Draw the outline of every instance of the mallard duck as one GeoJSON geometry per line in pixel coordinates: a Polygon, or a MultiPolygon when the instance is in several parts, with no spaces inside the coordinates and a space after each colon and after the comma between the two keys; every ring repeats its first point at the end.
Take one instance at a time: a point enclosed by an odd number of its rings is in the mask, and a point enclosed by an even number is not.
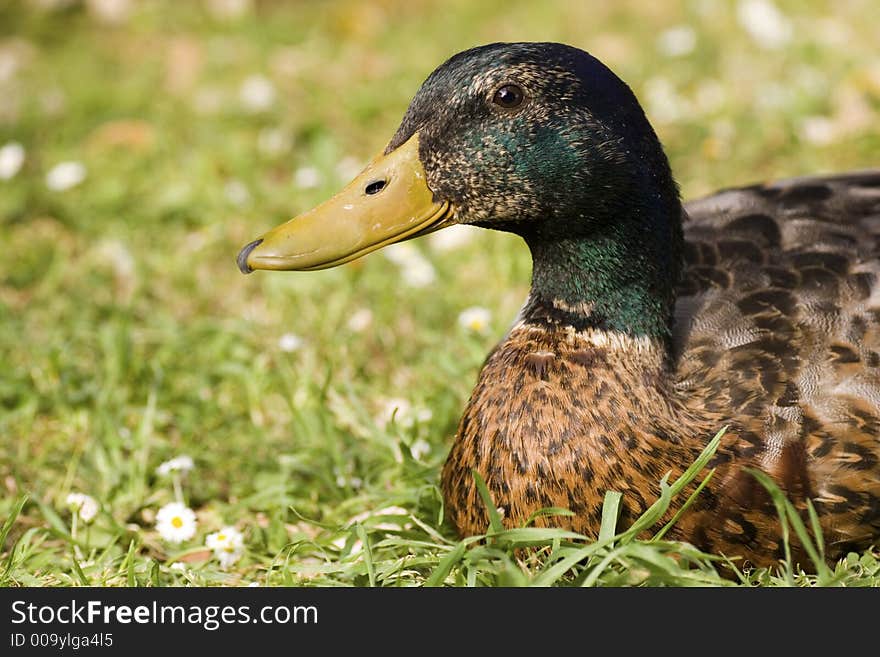
{"type": "Polygon", "coordinates": [[[532,252],[531,293],[510,330],[484,362],[440,477],[448,518],[462,536],[485,533],[489,521],[471,470],[482,476],[507,526],[521,526],[538,508],[563,507],[574,513],[537,519],[595,538],[606,490],[623,492],[622,524],[630,523],[656,499],[660,478],[682,474],[721,427],[729,427],[711,463],[716,473],[667,536],[759,567],[773,564],[784,555],[779,519],[768,493],[750,469],[766,472],[806,517],[808,499],[819,517],[829,561],[873,545],[880,535],[880,410],[880,171],[795,179],[728,190],[683,205],[663,147],[630,88],[595,57],[574,47],[553,43],[496,43],[458,53],[435,70],[421,86],[387,147],[339,195],[244,246],[237,259],[241,270],[312,270],[337,266],[387,245],[462,223],[519,234],[532,252]]]}

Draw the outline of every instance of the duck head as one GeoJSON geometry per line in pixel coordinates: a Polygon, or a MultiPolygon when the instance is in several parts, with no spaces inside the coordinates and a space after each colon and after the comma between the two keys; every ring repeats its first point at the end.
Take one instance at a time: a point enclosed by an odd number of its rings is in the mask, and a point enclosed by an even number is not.
{"type": "MultiPolygon", "coordinates": [[[[531,247],[534,259],[533,292],[543,269],[539,264],[542,254],[555,263],[573,257],[547,247],[565,243],[612,245],[609,241],[639,243],[640,251],[613,255],[627,268],[648,268],[653,279],[675,281],[679,268],[681,204],[666,157],[632,90],[601,62],[582,50],[556,43],[498,43],[467,50],[452,57],[432,73],[417,92],[391,141],[348,186],[325,203],[275,228],[242,249],[237,260],[242,273],[258,270],[313,270],[336,266],[392,243],[412,238],[461,222],[520,234],[531,247]]],[[[654,290],[659,295],[671,297],[670,290],[654,290]]],[[[565,290],[550,290],[548,294],[569,295],[565,290]]],[[[593,257],[586,253],[575,256],[576,261],[593,257]]]]}

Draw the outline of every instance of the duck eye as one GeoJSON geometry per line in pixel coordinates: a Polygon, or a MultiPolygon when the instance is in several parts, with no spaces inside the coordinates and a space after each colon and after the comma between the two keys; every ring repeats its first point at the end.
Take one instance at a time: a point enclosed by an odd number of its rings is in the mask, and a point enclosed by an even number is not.
{"type": "Polygon", "coordinates": [[[518,85],[508,84],[499,88],[495,93],[492,100],[495,104],[506,109],[511,109],[519,106],[524,101],[524,92],[518,85]]]}

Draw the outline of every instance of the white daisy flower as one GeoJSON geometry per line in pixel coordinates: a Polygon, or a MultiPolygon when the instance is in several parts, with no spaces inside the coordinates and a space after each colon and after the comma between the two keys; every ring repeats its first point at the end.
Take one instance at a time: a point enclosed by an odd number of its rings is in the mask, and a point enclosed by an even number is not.
{"type": "Polygon", "coordinates": [[[347,477],[337,469],[335,469],[336,478],[335,481],[336,485],[340,488],[344,488],[349,487],[355,489],[361,488],[363,484],[363,480],[359,477],[353,476],[351,477],[347,477]]]}
{"type": "Polygon", "coordinates": [[[252,10],[252,0],[207,0],[207,8],[210,14],[215,18],[221,20],[232,20],[241,18],[252,10]]]}
{"type": "Polygon", "coordinates": [[[484,333],[489,327],[491,319],[491,313],[487,308],[475,306],[466,309],[461,312],[458,318],[458,322],[460,326],[471,332],[478,333],[484,333]]]}
{"type": "Polygon", "coordinates": [[[407,428],[413,427],[417,423],[425,423],[431,420],[433,416],[432,411],[425,407],[414,407],[408,400],[401,398],[390,398],[385,400],[376,418],[377,423],[383,428],[393,421],[398,425],[407,428]]]}
{"type": "Polygon", "coordinates": [[[793,29],[790,21],[776,6],[771,0],[740,0],[737,7],[737,17],[740,24],[754,41],[761,47],[768,49],[777,49],[782,47],[790,41],[793,33],[793,29]]]}
{"type": "Polygon", "coordinates": [[[237,548],[243,546],[243,536],[239,530],[233,526],[226,525],[217,532],[210,533],[206,536],[205,543],[208,548],[214,550],[218,550],[230,548],[237,548]]]}
{"type": "Polygon", "coordinates": [[[22,145],[16,142],[9,142],[0,149],[0,180],[7,180],[13,178],[20,171],[25,159],[25,151],[22,145]]]}
{"type": "Polygon", "coordinates": [[[431,452],[431,444],[421,438],[413,442],[413,443],[410,447],[410,452],[413,458],[417,460],[420,460],[431,452]]]}
{"type": "Polygon", "coordinates": [[[472,241],[476,233],[476,228],[463,224],[456,224],[431,234],[428,238],[428,243],[432,250],[439,252],[445,252],[454,250],[467,244],[472,241]]]}
{"type": "Polygon", "coordinates": [[[350,180],[363,170],[364,166],[362,162],[352,156],[344,156],[337,164],[335,168],[335,172],[338,177],[344,181],[350,180]]]}
{"type": "Polygon", "coordinates": [[[195,535],[197,523],[195,514],[190,508],[179,502],[171,502],[160,508],[156,515],[156,528],[162,538],[171,543],[180,543],[190,539],[195,535]]]}
{"type": "Polygon", "coordinates": [[[185,473],[190,471],[194,466],[194,461],[189,455],[181,455],[164,462],[157,467],[156,474],[162,476],[166,476],[174,472],[180,472],[185,473]]]}
{"type": "Polygon", "coordinates": [[[402,425],[411,418],[412,406],[408,400],[401,398],[391,398],[384,401],[377,418],[377,422],[383,427],[394,421],[402,425]]]}
{"type": "Polygon", "coordinates": [[[664,31],[660,34],[657,40],[657,48],[663,54],[670,57],[680,57],[689,54],[695,50],[697,38],[695,32],[690,26],[684,25],[680,25],[664,31]]]}
{"type": "Polygon", "coordinates": [[[284,333],[279,339],[278,346],[281,351],[289,353],[299,350],[303,344],[303,339],[295,334],[291,333],[284,333]]]}
{"type": "Polygon", "coordinates": [[[66,498],[66,504],[77,513],[82,520],[87,523],[91,522],[97,515],[99,508],[98,502],[90,496],[82,493],[69,493],[66,498]]]}
{"type": "Polygon", "coordinates": [[[360,488],[363,484],[362,478],[351,475],[352,468],[350,464],[344,469],[336,465],[333,469],[333,472],[337,486],[341,488],[351,487],[355,489],[360,488]]]}
{"type": "Polygon", "coordinates": [[[838,130],[834,121],[828,117],[824,116],[808,116],[801,121],[799,128],[799,135],[803,140],[816,145],[827,145],[833,142],[838,136],[838,130]]]}
{"type": "Polygon", "coordinates": [[[372,311],[366,308],[361,308],[354,312],[350,317],[347,323],[347,327],[351,332],[359,333],[364,331],[369,328],[373,320],[373,315],[372,311]]]}
{"type": "Polygon", "coordinates": [[[432,284],[436,279],[436,273],[432,264],[424,258],[407,263],[401,270],[401,275],[404,283],[410,287],[419,288],[432,284]]]}
{"type": "Polygon", "coordinates": [[[662,77],[654,77],[647,80],[644,85],[643,94],[651,115],[653,119],[660,123],[673,123],[689,112],[689,102],[679,94],[670,80],[662,77]]]}
{"type": "Polygon", "coordinates": [[[315,168],[307,165],[296,170],[294,174],[294,185],[299,188],[304,189],[314,188],[320,185],[322,181],[322,177],[319,171],[315,168]]]}
{"type": "Polygon", "coordinates": [[[696,108],[703,112],[710,112],[715,111],[723,107],[727,99],[727,94],[724,85],[715,80],[705,80],[697,88],[694,97],[696,108]]]}
{"type": "Polygon", "coordinates": [[[411,287],[423,287],[434,282],[436,275],[433,265],[410,243],[398,243],[385,248],[383,251],[386,258],[398,266],[404,283],[411,287]]]}
{"type": "Polygon", "coordinates": [[[136,272],[136,261],[130,250],[123,241],[111,239],[107,239],[99,241],[95,246],[94,252],[98,255],[101,261],[110,265],[116,277],[120,283],[133,284],[136,272]]]}
{"type": "Polygon", "coordinates": [[[247,205],[250,200],[251,196],[247,186],[241,181],[237,179],[233,179],[226,182],[224,189],[224,195],[229,202],[236,206],[241,207],[247,205]]]}
{"type": "Polygon", "coordinates": [[[274,105],[276,98],[276,92],[273,83],[266,77],[262,75],[251,75],[243,81],[239,90],[239,99],[243,107],[247,110],[255,113],[267,111],[274,105]]]}
{"type": "Polygon", "coordinates": [[[132,0],[87,0],[86,4],[90,14],[100,21],[107,24],[115,25],[124,24],[129,17],[132,9],[132,0]]]}
{"type": "Polygon", "coordinates": [[[54,191],[64,191],[72,188],[80,184],[85,180],[87,173],[85,166],[82,163],[74,161],[69,161],[56,164],[46,175],[45,181],[48,188],[54,191]]]}
{"type": "Polygon", "coordinates": [[[411,242],[400,242],[386,247],[382,250],[382,254],[391,262],[401,267],[413,262],[423,259],[423,257],[411,242]]]}
{"type": "Polygon", "coordinates": [[[244,552],[243,535],[233,526],[225,526],[218,531],[207,535],[205,542],[206,546],[212,550],[224,569],[234,564],[240,559],[244,552]]]}
{"type": "Polygon", "coordinates": [[[275,156],[280,155],[287,151],[291,145],[291,139],[287,132],[281,128],[267,127],[259,131],[257,138],[257,147],[260,152],[268,156],[275,156]]]}

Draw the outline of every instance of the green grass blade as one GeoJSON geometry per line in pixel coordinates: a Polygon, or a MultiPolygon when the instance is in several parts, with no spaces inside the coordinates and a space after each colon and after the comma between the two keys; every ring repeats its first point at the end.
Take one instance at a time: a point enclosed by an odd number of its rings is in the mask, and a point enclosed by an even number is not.
{"type": "Polygon", "coordinates": [[[781,525],[781,532],[783,541],[785,556],[785,580],[789,586],[795,586],[792,568],[792,563],[790,543],[790,530],[787,503],[786,505],[787,500],[782,492],[771,478],[765,473],[752,468],[747,468],[747,471],[751,473],[762,485],[769,493],[776,509],[781,525]]]}
{"type": "Polygon", "coordinates": [[[79,563],[79,561],[75,553],[75,550],[72,546],[71,551],[71,560],[73,569],[76,576],[82,586],[90,586],[91,584],[88,578],[83,571],[79,563]]]}
{"type": "Polygon", "coordinates": [[[78,543],[71,534],[66,524],[56,512],[50,507],[34,497],[34,501],[44,518],[49,524],[53,532],[66,540],[72,545],[78,543]]]}
{"type": "Polygon", "coordinates": [[[586,537],[574,532],[550,527],[546,528],[526,527],[520,528],[513,528],[505,530],[496,534],[492,533],[487,535],[507,545],[516,547],[530,545],[544,544],[554,540],[586,540],[586,537]]]}
{"type": "Polygon", "coordinates": [[[611,539],[605,539],[576,550],[564,557],[547,568],[531,581],[533,586],[542,587],[549,586],[555,583],[570,570],[579,563],[605,550],[611,543],[611,539]]]}
{"type": "MultiPolygon", "coordinates": [[[[833,576],[824,560],[820,555],[820,551],[816,545],[816,541],[810,536],[802,519],[793,504],[786,497],[785,502],[788,513],[788,517],[794,530],[800,541],[802,546],[810,558],[821,581],[829,579],[833,576]]],[[[821,540],[821,533],[818,539],[821,540]]]]}
{"type": "MultiPolygon", "coordinates": [[[[28,498],[28,495],[22,495],[0,529],[0,548],[5,545],[6,539],[17,518],[20,514],[28,498]]],[[[17,540],[10,548],[4,564],[3,572],[0,576],[0,586],[6,586],[12,570],[13,566],[16,549],[18,545],[17,540]]]]}
{"type": "Polygon", "coordinates": [[[16,503],[0,529],[0,550],[5,544],[6,538],[28,499],[28,495],[22,495],[16,503]]]}
{"type": "Polygon", "coordinates": [[[712,469],[680,508],[676,512],[670,520],[655,535],[652,539],[653,541],[661,540],[666,533],[671,529],[697,498],[700,493],[710,480],[716,469],[712,469]]]}
{"type": "Polygon", "coordinates": [[[466,549],[466,543],[463,541],[455,545],[456,546],[440,559],[436,567],[426,581],[424,586],[431,587],[435,587],[442,586],[455,564],[461,561],[466,549]]]}
{"type": "Polygon", "coordinates": [[[626,546],[620,556],[630,559],[634,559],[640,562],[651,570],[672,580],[678,580],[681,575],[681,567],[672,557],[665,553],[657,550],[654,545],[638,542],[633,542],[626,546]]]}
{"type": "Polygon", "coordinates": [[[571,517],[575,515],[571,510],[561,507],[545,507],[540,509],[539,509],[532,513],[524,524],[526,526],[533,524],[537,518],[548,516],[558,516],[571,517]]]}
{"type": "Polygon", "coordinates": [[[364,561],[367,571],[370,587],[376,587],[376,580],[375,565],[373,561],[372,549],[370,543],[368,534],[362,524],[358,523],[356,527],[356,534],[361,541],[363,546],[364,561]]]}
{"type": "Polygon", "coordinates": [[[616,527],[620,512],[620,503],[623,496],[622,493],[615,491],[606,491],[602,509],[601,522],[598,537],[600,541],[612,539],[615,534],[616,527]]]}
{"type": "Polygon", "coordinates": [[[660,482],[661,493],[657,500],[637,518],[635,522],[624,532],[620,535],[619,540],[622,543],[629,542],[637,536],[643,531],[651,528],[659,521],[666,512],[670,504],[673,497],[672,488],[667,482],[667,474],[660,482]]]}
{"type": "Polygon", "coordinates": [[[131,539],[126,556],[127,567],[126,574],[127,585],[130,587],[137,587],[138,583],[135,572],[135,558],[136,554],[135,549],[135,541],[131,539]]]}
{"type": "MultiPolygon", "coordinates": [[[[784,516],[795,532],[803,548],[811,560],[821,581],[831,580],[832,575],[824,559],[824,546],[818,549],[816,542],[821,542],[823,538],[818,519],[811,504],[808,505],[808,511],[815,536],[815,540],[809,534],[797,509],[775,482],[765,473],[749,467],[748,471],[761,483],[771,496],[778,511],[784,509],[780,513],[780,518],[784,516]]],[[[786,549],[786,557],[790,562],[790,550],[786,549]]],[[[786,531],[786,540],[788,535],[786,531]]]]}
{"type": "Polygon", "coordinates": [[[418,518],[417,516],[413,515],[411,519],[415,525],[419,527],[423,531],[437,543],[443,545],[451,545],[452,541],[445,537],[432,527],[418,518]]]}
{"type": "Polygon", "coordinates": [[[724,427],[709,441],[698,457],[672,485],[667,483],[668,475],[660,481],[661,492],[660,497],[645,511],[621,537],[622,542],[629,541],[643,531],[653,526],[666,512],[673,498],[685,488],[694,479],[710,460],[716,451],[723,436],[728,428],[724,427]]]}
{"type": "Polygon", "coordinates": [[[491,495],[484,481],[478,472],[474,469],[471,470],[479,493],[486,507],[489,520],[489,532],[495,534],[502,532],[504,529],[501,517],[495,505],[491,495]]]}
{"type": "Polygon", "coordinates": [[[619,547],[608,552],[604,557],[589,573],[580,586],[584,587],[593,587],[606,569],[619,555],[625,548],[623,547],[619,547]]]}
{"type": "Polygon", "coordinates": [[[824,545],[824,538],[819,519],[811,500],[807,499],[807,508],[812,531],[816,539],[816,546],[819,553],[819,559],[823,564],[827,563],[826,560],[824,545]]]}
{"type": "Polygon", "coordinates": [[[687,486],[706,465],[714,455],[720,443],[728,428],[726,426],[719,430],[716,434],[707,444],[697,458],[671,486],[671,495],[676,495],[687,486]]]}

